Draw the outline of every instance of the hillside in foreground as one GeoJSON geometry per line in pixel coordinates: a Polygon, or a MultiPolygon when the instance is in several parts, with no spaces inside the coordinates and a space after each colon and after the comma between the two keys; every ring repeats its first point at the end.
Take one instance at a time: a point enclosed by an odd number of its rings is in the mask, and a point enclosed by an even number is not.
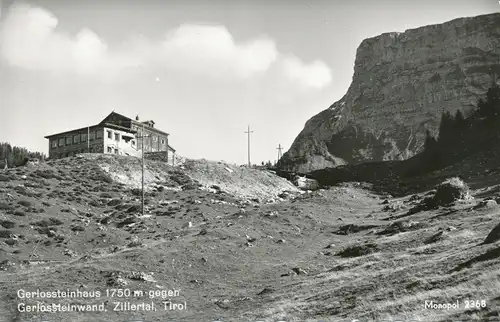
{"type": "Polygon", "coordinates": [[[500,321],[500,243],[481,244],[499,222],[497,199],[500,203],[500,186],[493,184],[499,175],[492,173],[482,187],[471,191],[472,197],[434,208],[421,208],[422,200],[434,193],[428,191],[396,198],[375,193],[371,185],[350,182],[311,192],[300,192],[287,181],[268,172],[201,160],[189,160],[173,168],[160,161],[148,161],[146,168],[146,210],[142,217],[140,202],[140,162],[133,158],[86,154],[0,172],[0,321],[126,321],[134,318],[146,321],[343,321],[347,320],[376,321],[410,320],[419,321],[500,321]],[[38,301],[43,304],[84,305],[88,304],[103,305],[105,312],[62,312],[54,313],[18,312],[25,305],[36,305],[38,301]],[[37,291],[86,291],[89,298],[19,298],[19,290],[37,291]],[[156,311],[114,311],[115,302],[154,303],[156,311]],[[425,309],[425,300],[437,303],[460,303],[457,309],[425,309]],[[164,310],[165,301],[186,305],[184,310],[164,310]],[[112,293],[115,288],[125,290],[124,297],[106,297],[106,290],[112,293]],[[470,301],[479,301],[479,308],[465,308],[470,301]]]}

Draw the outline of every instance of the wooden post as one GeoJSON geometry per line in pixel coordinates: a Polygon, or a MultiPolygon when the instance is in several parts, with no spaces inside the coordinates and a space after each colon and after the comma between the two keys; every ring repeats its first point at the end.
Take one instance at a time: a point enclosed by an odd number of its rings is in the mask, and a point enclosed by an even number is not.
{"type": "Polygon", "coordinates": [[[166,157],[167,163],[168,165],[169,150],[168,135],[167,133],[166,140],[166,157]]]}
{"type": "Polygon", "coordinates": [[[251,167],[250,154],[250,133],[253,133],[253,131],[250,131],[250,128],[248,124],[248,131],[244,132],[248,134],[248,166],[251,167]]]}
{"type": "Polygon", "coordinates": [[[143,217],[145,213],[144,206],[144,195],[145,197],[144,188],[144,122],[142,125],[142,131],[141,135],[142,143],[142,215],[143,217]]]}

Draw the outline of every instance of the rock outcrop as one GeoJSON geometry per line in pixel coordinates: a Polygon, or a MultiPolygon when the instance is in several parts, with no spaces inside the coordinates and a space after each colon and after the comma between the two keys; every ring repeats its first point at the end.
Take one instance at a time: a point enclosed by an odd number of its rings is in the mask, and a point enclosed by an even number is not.
{"type": "Polygon", "coordinates": [[[357,51],[352,82],[343,98],[310,119],[281,160],[284,169],[302,173],[343,164],[371,161],[402,160],[409,158],[422,150],[427,129],[436,136],[442,112],[447,111],[454,113],[459,109],[466,114],[476,107],[478,98],[485,93],[495,79],[495,74],[500,77],[500,13],[467,18],[460,18],[442,24],[425,26],[400,33],[396,32],[387,33],[362,41],[357,51]]]}

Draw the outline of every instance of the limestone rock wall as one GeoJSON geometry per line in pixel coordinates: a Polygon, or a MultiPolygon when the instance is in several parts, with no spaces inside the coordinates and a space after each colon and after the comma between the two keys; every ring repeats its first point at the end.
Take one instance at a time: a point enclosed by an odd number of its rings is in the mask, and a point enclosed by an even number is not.
{"type": "Polygon", "coordinates": [[[466,114],[476,106],[478,98],[483,95],[491,84],[495,72],[500,80],[500,12],[476,17],[456,19],[442,24],[426,26],[408,30],[403,33],[391,32],[363,40],[357,50],[352,84],[342,99],[309,120],[290,148],[284,155],[282,162],[289,171],[305,172],[350,163],[374,161],[406,159],[421,151],[427,128],[436,136],[442,111],[455,113],[458,108],[466,114]]]}

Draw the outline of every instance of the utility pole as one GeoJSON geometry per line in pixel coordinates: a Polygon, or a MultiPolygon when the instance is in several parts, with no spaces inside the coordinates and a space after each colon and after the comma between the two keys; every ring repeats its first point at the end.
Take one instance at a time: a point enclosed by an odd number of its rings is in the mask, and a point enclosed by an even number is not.
{"type": "Polygon", "coordinates": [[[140,136],[136,136],[136,138],[140,138],[141,140],[141,170],[142,174],[141,183],[141,189],[142,195],[141,202],[142,216],[146,215],[145,214],[145,198],[144,181],[145,163],[144,152],[145,154],[144,147],[144,139],[145,137],[149,137],[149,135],[145,135],[145,130],[144,121],[142,124],[142,131],[140,136]]]}
{"type": "Polygon", "coordinates": [[[249,134],[248,135],[248,166],[251,167],[250,154],[250,133],[253,133],[253,131],[250,131],[250,127],[248,124],[248,129],[245,133],[249,134]]]}
{"type": "Polygon", "coordinates": [[[144,205],[144,199],[145,195],[144,190],[144,135],[144,123],[142,123],[142,127],[141,138],[142,142],[141,146],[142,150],[142,160],[141,164],[142,172],[142,189],[141,187],[142,193],[142,216],[146,215],[145,214],[144,205]]]}
{"type": "Polygon", "coordinates": [[[169,149],[169,145],[168,134],[166,137],[166,162],[168,165],[169,149]]]}
{"type": "Polygon", "coordinates": [[[280,143],[277,148],[278,152],[278,162],[282,157],[282,152],[281,152],[283,148],[284,147],[281,147],[280,143]]]}

